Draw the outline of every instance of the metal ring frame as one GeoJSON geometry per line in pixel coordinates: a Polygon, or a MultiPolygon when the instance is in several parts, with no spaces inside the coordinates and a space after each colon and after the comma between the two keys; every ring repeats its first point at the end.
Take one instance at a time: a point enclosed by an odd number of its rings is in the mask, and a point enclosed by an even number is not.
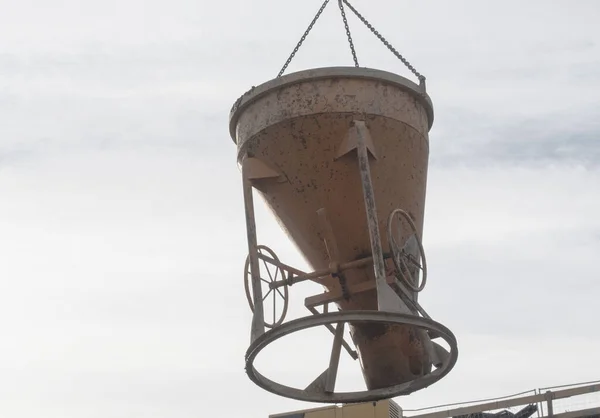
{"type": "Polygon", "coordinates": [[[297,400],[320,403],[351,403],[375,401],[408,394],[427,387],[443,378],[455,365],[458,355],[458,351],[456,338],[448,328],[430,319],[407,314],[379,311],[342,311],[327,313],[296,319],[264,333],[251,344],[246,353],[246,373],[255,384],[272,393],[297,400]],[[449,344],[450,348],[449,356],[441,366],[429,374],[406,383],[379,389],[363,391],[332,393],[308,391],[304,389],[293,388],[273,381],[258,372],[254,366],[254,362],[259,353],[271,343],[291,333],[318,326],[346,322],[382,323],[413,326],[424,329],[441,337],[449,344]]]}

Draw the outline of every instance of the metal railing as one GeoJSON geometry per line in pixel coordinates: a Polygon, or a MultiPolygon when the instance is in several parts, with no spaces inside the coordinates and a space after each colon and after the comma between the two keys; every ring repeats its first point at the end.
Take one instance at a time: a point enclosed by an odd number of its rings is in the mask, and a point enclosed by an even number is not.
{"type": "Polygon", "coordinates": [[[537,405],[537,418],[574,418],[600,415],[600,381],[594,381],[575,384],[535,389],[528,391],[502,397],[442,405],[402,411],[405,418],[446,418],[472,415],[485,412],[492,413],[503,410],[520,409],[533,404],[537,405]]]}

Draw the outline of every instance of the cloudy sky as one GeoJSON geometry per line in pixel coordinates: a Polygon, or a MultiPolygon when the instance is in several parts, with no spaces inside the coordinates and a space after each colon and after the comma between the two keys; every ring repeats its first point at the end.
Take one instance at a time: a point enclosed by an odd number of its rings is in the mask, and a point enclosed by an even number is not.
{"type": "MultiPolygon", "coordinates": [[[[250,316],[241,284],[246,248],[240,176],[235,160],[235,147],[228,135],[228,112],[233,102],[249,87],[274,78],[321,1],[87,0],[0,0],[0,416],[29,418],[242,416],[252,418],[312,406],[271,395],[251,384],[243,370],[243,354],[249,342],[250,316]]],[[[600,328],[598,324],[600,229],[600,8],[598,1],[480,1],[353,0],[353,4],[426,76],[437,115],[432,132],[424,242],[430,267],[429,283],[420,300],[432,316],[452,329],[459,340],[460,358],[451,374],[432,387],[396,401],[406,408],[509,394],[538,387],[599,379],[600,328]]],[[[263,366],[287,382],[303,386],[323,370],[330,342],[328,334],[314,331],[276,347],[263,366]]],[[[352,64],[335,1],[309,37],[289,70],[352,64]]],[[[361,65],[411,75],[353,16],[349,16],[361,65]]],[[[286,263],[308,268],[258,200],[259,241],[272,247],[286,263]]],[[[344,359],[341,386],[360,389],[361,379],[356,363],[344,359]]],[[[302,314],[302,298],[320,290],[309,285],[293,287],[291,316],[302,314]]]]}

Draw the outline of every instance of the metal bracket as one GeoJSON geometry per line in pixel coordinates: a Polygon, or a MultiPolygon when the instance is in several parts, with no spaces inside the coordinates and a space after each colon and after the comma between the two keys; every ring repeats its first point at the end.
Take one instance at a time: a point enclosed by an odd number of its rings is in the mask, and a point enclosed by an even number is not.
{"type": "MultiPolygon", "coordinates": [[[[377,153],[370,134],[366,127],[360,133],[358,127],[356,124],[357,121],[354,121],[354,125],[350,129],[347,135],[340,146],[336,155],[336,160],[356,149],[358,149],[359,145],[359,136],[362,134],[366,148],[375,159],[378,159],[377,153]]],[[[365,123],[361,121],[364,124],[365,123]]]]}
{"type": "MultiPolygon", "coordinates": [[[[341,301],[345,296],[343,292],[334,290],[311,296],[305,298],[305,305],[308,309],[329,304],[330,303],[335,303],[341,301]]],[[[376,288],[376,284],[372,281],[368,281],[349,287],[348,292],[349,296],[352,296],[372,290],[376,288]]],[[[397,280],[394,276],[388,276],[386,279],[388,285],[394,285],[397,280]]]]}
{"type": "Polygon", "coordinates": [[[246,178],[253,180],[272,178],[280,178],[282,175],[263,161],[255,157],[245,157],[242,163],[242,170],[245,174],[246,178]]]}

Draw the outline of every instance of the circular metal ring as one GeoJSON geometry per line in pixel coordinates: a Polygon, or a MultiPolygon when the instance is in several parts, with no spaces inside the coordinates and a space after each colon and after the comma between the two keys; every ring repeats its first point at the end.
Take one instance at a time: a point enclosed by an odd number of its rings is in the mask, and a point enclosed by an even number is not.
{"type": "MultiPolygon", "coordinates": [[[[413,220],[407,212],[401,209],[395,209],[389,215],[387,224],[388,242],[392,255],[392,259],[397,272],[398,278],[411,290],[418,293],[423,290],[427,282],[427,264],[424,250],[415,225],[413,220]],[[410,264],[417,265],[423,272],[420,285],[414,285],[412,279],[406,275],[410,275],[410,269],[405,259],[408,258],[404,252],[400,250],[392,231],[392,221],[396,215],[401,215],[407,222],[412,230],[418,246],[421,260],[423,265],[422,266],[416,261],[409,258],[410,264]]],[[[418,284],[418,274],[416,280],[418,284]]]]}
{"type": "Polygon", "coordinates": [[[288,322],[261,335],[251,344],[246,353],[246,372],[251,380],[260,387],[272,393],[285,397],[303,401],[321,403],[350,403],[375,401],[408,394],[427,387],[443,378],[455,365],[458,355],[457,341],[452,332],[444,326],[432,320],[408,314],[378,311],[343,311],[320,314],[297,319],[288,322]],[[284,336],[298,331],[323,325],[352,322],[382,323],[413,326],[427,330],[438,335],[446,341],[450,347],[450,353],[441,366],[429,374],[408,382],[384,388],[363,391],[331,393],[307,391],[303,389],[294,388],[277,383],[260,374],[254,367],[254,362],[257,356],[266,346],[284,336]]]}
{"type": "MultiPolygon", "coordinates": [[[[262,262],[267,272],[267,278],[260,276],[260,282],[266,284],[268,289],[266,292],[263,292],[263,302],[271,293],[273,298],[273,305],[272,322],[264,321],[265,328],[273,328],[282,324],[286,316],[289,302],[289,295],[288,286],[283,286],[283,293],[279,287],[272,289],[269,285],[277,281],[277,276],[280,275],[283,280],[286,274],[282,268],[259,258],[262,262]],[[277,318],[276,303],[278,296],[282,299],[282,309],[281,314],[277,318]],[[274,266],[276,270],[272,274],[268,266],[274,266]]],[[[246,296],[250,307],[253,313],[255,308],[251,289],[252,277],[250,265],[250,256],[248,255],[246,259],[245,266],[244,284],[246,296]]],[[[275,253],[268,247],[263,245],[258,245],[256,250],[260,253],[268,256],[277,262],[280,262],[275,253]]],[[[259,276],[260,274],[260,266],[259,268],[259,276]]]]}

